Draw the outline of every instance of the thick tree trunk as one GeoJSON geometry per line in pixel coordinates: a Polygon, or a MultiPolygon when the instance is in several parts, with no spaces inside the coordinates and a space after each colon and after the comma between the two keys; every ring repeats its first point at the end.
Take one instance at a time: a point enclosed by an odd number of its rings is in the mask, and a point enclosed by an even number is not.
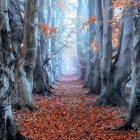
{"type": "Polygon", "coordinates": [[[94,65],[93,63],[94,67],[93,74],[92,85],[90,90],[88,94],[100,94],[101,90],[101,82],[100,67],[100,62],[99,55],[99,51],[97,51],[96,53],[95,51],[94,57],[94,61],[93,59],[94,63],[94,65]]]}
{"type": "Polygon", "coordinates": [[[44,52],[44,47],[46,47],[46,41],[44,41],[44,38],[41,34],[40,40],[38,44],[39,46],[38,50],[38,54],[35,68],[34,75],[34,88],[33,92],[37,94],[48,95],[50,94],[49,87],[50,86],[49,79],[49,74],[46,68],[47,66],[48,68],[48,63],[44,65],[44,64],[47,60],[45,61],[44,57],[42,56],[46,55],[45,50],[44,52]]]}
{"type": "Polygon", "coordinates": [[[18,84],[19,98],[20,106],[22,111],[26,111],[26,107],[27,107],[31,110],[35,110],[32,99],[33,81],[33,76],[36,62],[37,52],[37,37],[38,11],[38,0],[31,0],[25,2],[25,21],[24,32],[24,36],[23,47],[20,48],[19,57],[20,58],[18,64],[19,73],[18,78],[18,84]]]}
{"type": "Polygon", "coordinates": [[[97,21],[96,28],[94,27],[93,31],[94,30],[96,29],[96,33],[94,31],[94,34],[96,34],[97,38],[98,41],[97,42],[98,46],[95,47],[98,47],[98,51],[96,53],[95,51],[94,59],[94,63],[93,78],[91,89],[89,93],[90,94],[100,94],[101,90],[101,78],[100,67],[100,63],[102,51],[103,31],[103,24],[101,22],[103,21],[102,12],[102,0],[95,0],[94,7],[95,5],[96,17],[97,21]]]}
{"type": "Polygon", "coordinates": [[[0,3],[0,139],[3,140],[14,140],[25,139],[25,137],[21,135],[18,129],[15,124],[14,118],[11,106],[11,93],[13,92],[14,86],[14,70],[15,64],[14,66],[15,60],[15,58],[13,54],[13,47],[11,43],[10,28],[9,24],[8,9],[7,4],[7,0],[1,0],[0,3]]]}
{"type": "MultiPolygon", "coordinates": [[[[53,81],[54,82],[55,80],[53,72],[53,68],[55,70],[57,69],[53,67],[53,61],[51,57],[52,57],[52,49],[54,52],[56,45],[55,47],[55,42],[52,38],[52,41],[49,37],[47,40],[43,34],[40,34],[39,36],[38,47],[39,45],[37,59],[35,68],[34,77],[34,93],[45,95],[49,95],[51,94],[50,87],[53,81]]],[[[53,23],[55,19],[52,19],[52,14],[51,7],[52,1],[48,0],[50,1],[39,1],[40,10],[39,11],[39,22],[42,23],[42,22],[47,25],[49,26],[53,26],[51,24],[51,20],[53,23]],[[47,11],[46,10],[46,5],[48,6],[47,11]]]]}
{"type": "MultiPolygon", "coordinates": [[[[94,55],[93,50],[89,50],[89,73],[87,83],[87,87],[91,89],[93,80],[93,76],[94,66],[93,61],[94,55]]],[[[96,29],[95,31],[96,26],[94,22],[93,22],[89,24],[89,45],[91,46],[93,40],[95,40],[96,36],[96,29]]],[[[89,0],[88,5],[89,12],[88,16],[91,17],[89,16],[94,16],[95,14],[95,9],[94,8],[95,4],[95,0],[89,0]]]]}
{"type": "Polygon", "coordinates": [[[140,13],[134,20],[133,37],[133,49],[134,51],[133,55],[132,72],[132,97],[130,107],[129,115],[127,121],[121,126],[115,128],[115,130],[120,130],[124,129],[125,130],[132,129],[132,123],[135,122],[136,124],[136,126],[134,128],[136,131],[139,126],[140,122],[140,13]]]}
{"type": "MultiPolygon", "coordinates": [[[[102,31],[100,28],[99,31],[100,31],[98,35],[100,49],[99,50],[99,57],[101,60],[100,66],[101,78],[101,91],[99,99],[97,99],[97,101],[93,104],[96,105],[101,105],[105,103],[103,102],[102,101],[101,97],[105,94],[107,87],[107,83],[109,74],[111,69],[112,61],[112,30],[111,21],[109,20],[113,19],[113,11],[111,7],[113,3],[111,2],[113,1],[105,1],[105,9],[106,11],[104,20],[103,25],[104,25],[103,28],[103,43],[102,42],[102,31]],[[102,45],[103,44],[102,49],[100,45],[102,45]],[[109,22],[106,22],[107,21],[109,22]]],[[[101,19],[101,17],[102,11],[98,11],[97,13],[99,16],[98,23],[101,19]]],[[[99,5],[100,4],[102,4],[101,1],[97,3],[99,5]]],[[[101,5],[100,6],[100,10],[101,9],[101,5]]]]}
{"type": "MultiPolygon", "coordinates": [[[[23,27],[22,23],[21,18],[20,8],[18,0],[9,0],[8,4],[9,18],[10,18],[9,20],[11,32],[11,36],[12,44],[14,48],[14,55],[16,60],[15,61],[15,68],[14,72],[15,76],[15,81],[18,81],[18,67],[17,69],[18,61],[18,45],[19,47],[21,43],[22,45],[23,37],[23,27]]],[[[18,82],[15,82],[14,88],[15,88],[14,92],[12,94],[12,105],[17,105],[19,103],[18,96],[18,82]]]]}
{"type": "Polygon", "coordinates": [[[119,48],[118,53],[115,60],[114,61],[108,74],[108,76],[106,79],[106,87],[104,93],[101,94],[101,95],[95,104],[96,105],[109,105],[118,106],[127,105],[125,100],[124,97],[125,87],[128,80],[129,77],[130,79],[130,70],[132,58],[131,56],[132,52],[132,34],[133,20],[135,7],[131,7],[127,9],[125,9],[123,19],[123,21],[120,27],[119,42],[119,48]],[[130,14],[128,16],[124,15],[126,14],[130,14]]]}
{"type": "Polygon", "coordinates": [[[105,8],[106,12],[104,21],[103,36],[103,48],[101,62],[101,77],[102,87],[101,94],[104,94],[105,90],[106,90],[107,82],[108,75],[110,71],[112,62],[112,30],[111,21],[109,20],[113,19],[113,11],[111,7],[112,5],[112,1],[106,1],[105,4],[105,8]],[[109,22],[106,22],[107,21],[109,22]]]}

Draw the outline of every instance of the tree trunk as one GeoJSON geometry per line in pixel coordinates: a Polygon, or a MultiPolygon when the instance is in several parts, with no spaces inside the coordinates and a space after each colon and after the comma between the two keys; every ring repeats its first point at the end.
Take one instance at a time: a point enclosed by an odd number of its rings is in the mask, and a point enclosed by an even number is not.
{"type": "MultiPolygon", "coordinates": [[[[78,43],[84,40],[84,35],[80,34],[77,34],[77,48],[78,62],[79,73],[80,79],[84,80],[86,71],[85,69],[85,65],[86,65],[84,61],[85,58],[83,57],[85,57],[83,52],[84,46],[85,45],[80,45],[82,44],[78,43]]],[[[83,4],[82,0],[78,0],[78,4],[77,17],[80,18],[82,18],[80,17],[84,15],[82,15],[83,9],[83,4]]],[[[79,22],[77,22],[77,27],[76,25],[77,29],[77,32],[79,32],[80,28],[79,29],[80,25],[79,27],[79,22]]]]}
{"type": "Polygon", "coordinates": [[[94,53],[94,62],[93,66],[94,64],[93,76],[92,81],[92,85],[90,90],[88,94],[100,94],[101,90],[101,82],[100,67],[100,62],[99,55],[99,51],[98,51],[94,53]]]}
{"type": "Polygon", "coordinates": [[[132,95],[129,114],[127,121],[121,126],[115,128],[115,130],[123,130],[121,129],[125,130],[132,129],[132,123],[135,122],[136,124],[136,126],[134,128],[136,131],[140,124],[140,12],[139,15],[134,19],[133,38],[133,48],[134,52],[133,55],[132,72],[132,95]]]}
{"type": "Polygon", "coordinates": [[[31,0],[25,2],[25,21],[24,32],[24,36],[23,47],[20,48],[19,55],[18,69],[19,69],[18,85],[19,97],[20,106],[22,111],[26,111],[26,107],[33,111],[35,109],[33,103],[32,99],[33,81],[33,76],[36,62],[37,52],[37,40],[38,14],[38,0],[31,0]]]}
{"type": "MultiPolygon", "coordinates": [[[[53,66],[52,61],[54,60],[51,60],[52,54],[51,52],[55,47],[55,44],[53,40],[52,42],[50,38],[46,39],[43,33],[39,35],[38,48],[38,53],[37,58],[34,75],[34,93],[45,95],[49,95],[51,94],[50,87],[52,83],[51,82],[55,80],[53,77],[53,66]],[[54,45],[53,47],[50,46],[54,45]]],[[[50,26],[51,26],[52,15],[51,6],[52,2],[50,0],[48,1],[39,1],[40,10],[39,11],[39,22],[42,23],[42,22],[47,25],[50,26]],[[47,11],[46,10],[46,5],[48,6],[47,11]]]]}
{"type": "Polygon", "coordinates": [[[14,87],[14,70],[15,64],[14,66],[15,60],[15,58],[13,54],[13,47],[11,43],[10,28],[9,24],[8,9],[7,4],[7,0],[1,0],[0,3],[0,139],[3,140],[20,140],[18,139],[24,140],[25,138],[25,137],[21,135],[18,129],[15,124],[14,118],[11,106],[11,94],[14,87]]]}
{"type": "MultiPolygon", "coordinates": [[[[94,55],[94,54],[93,50],[89,50],[89,73],[87,83],[87,87],[91,89],[93,80],[94,65],[93,63],[94,55]]],[[[96,28],[95,22],[93,22],[89,24],[89,39],[88,37],[89,41],[89,46],[91,46],[93,40],[95,40],[96,36],[96,32],[95,28],[96,28]]],[[[90,17],[95,15],[95,8],[94,10],[95,4],[95,0],[89,0],[88,3],[89,14],[87,15],[90,17]]]]}
{"type": "Polygon", "coordinates": [[[135,7],[131,7],[127,9],[125,9],[124,13],[123,20],[120,27],[119,42],[119,48],[118,53],[114,62],[111,66],[111,68],[106,79],[106,87],[104,91],[99,98],[95,104],[96,105],[109,105],[118,106],[127,105],[125,100],[124,97],[125,87],[127,82],[130,77],[130,70],[132,58],[131,56],[132,52],[132,32],[133,22],[133,18],[135,14],[134,9],[135,11],[135,7]],[[126,14],[130,14],[128,16],[124,15],[126,14]]]}
{"type": "MultiPolygon", "coordinates": [[[[96,105],[100,105],[104,104],[100,98],[104,95],[107,87],[107,82],[109,74],[111,69],[112,59],[112,30],[111,23],[113,23],[109,20],[113,19],[113,11],[111,7],[113,3],[111,2],[113,1],[105,1],[105,11],[106,9],[105,17],[103,23],[104,24],[103,29],[103,44],[102,49],[100,45],[100,48],[99,52],[100,52],[99,56],[101,60],[100,66],[101,78],[101,91],[99,99],[97,99],[97,101],[93,104],[96,105]],[[107,21],[109,22],[106,22],[107,21]]],[[[98,35],[100,44],[101,45],[102,44],[102,40],[101,29],[100,30],[100,34],[98,35]]],[[[96,4],[102,4],[100,3],[102,2],[98,3],[96,4]]],[[[97,22],[101,21],[98,19],[99,21],[97,22]]],[[[99,10],[98,12],[100,12],[99,10]]],[[[102,14],[101,12],[100,14],[102,14]]],[[[100,18],[101,19],[101,15],[100,18]]]]}
{"type": "MultiPolygon", "coordinates": [[[[90,60],[89,51],[90,50],[86,49],[85,56],[85,64],[86,62],[85,66],[86,68],[84,80],[84,87],[83,85],[84,88],[88,87],[88,78],[90,70],[90,60]]],[[[89,28],[88,28],[86,33],[86,37],[85,46],[89,46],[89,28]]]]}
{"type": "MultiPolygon", "coordinates": [[[[102,51],[102,43],[103,39],[102,41],[103,35],[103,24],[101,22],[103,21],[102,12],[102,0],[95,0],[95,4],[93,5],[95,5],[96,13],[97,24],[96,25],[96,33],[95,33],[97,37],[98,42],[96,47],[98,47],[98,51],[96,53],[95,51],[94,59],[94,63],[93,78],[91,89],[89,93],[92,94],[100,94],[101,90],[101,78],[100,67],[100,63],[102,51]]],[[[94,29],[92,30],[95,30],[95,26],[94,29]]]]}
{"type": "MultiPolygon", "coordinates": [[[[9,0],[8,4],[9,18],[11,19],[9,19],[11,34],[11,40],[13,41],[11,41],[14,48],[14,55],[16,60],[15,61],[15,68],[14,72],[15,76],[13,77],[15,77],[15,81],[18,81],[18,67],[17,69],[18,61],[18,45],[19,47],[21,43],[22,45],[23,37],[23,27],[22,23],[21,18],[20,8],[18,0],[9,0]]],[[[12,100],[12,105],[16,106],[19,102],[18,97],[18,82],[15,82],[14,89],[14,90],[11,96],[12,100]]]]}

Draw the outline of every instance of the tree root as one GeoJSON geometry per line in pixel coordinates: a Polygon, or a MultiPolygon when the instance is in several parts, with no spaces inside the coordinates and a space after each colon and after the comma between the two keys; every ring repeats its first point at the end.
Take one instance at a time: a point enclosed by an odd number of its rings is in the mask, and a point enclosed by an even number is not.
{"type": "MultiPolygon", "coordinates": [[[[30,139],[26,137],[21,134],[18,128],[15,124],[15,121],[12,122],[11,119],[8,118],[7,121],[6,126],[6,140],[30,140],[30,139]]],[[[1,138],[4,139],[5,139],[5,138],[1,138]]]]}
{"type": "Polygon", "coordinates": [[[94,106],[93,103],[89,103],[84,106],[90,107],[93,107],[94,106]]]}
{"type": "Polygon", "coordinates": [[[133,117],[131,116],[132,117],[128,116],[131,118],[128,118],[128,119],[124,124],[120,126],[116,126],[116,127],[112,129],[115,131],[121,131],[121,130],[125,131],[129,130],[140,131],[139,124],[139,123],[135,121],[137,120],[134,121],[134,117],[133,119],[134,115],[133,117]],[[133,122],[136,122],[136,123],[133,127],[133,124],[132,126],[133,122]]]}
{"type": "Polygon", "coordinates": [[[26,106],[30,111],[35,112],[39,109],[33,105],[26,105],[26,106]]]}
{"type": "Polygon", "coordinates": [[[58,96],[51,91],[52,90],[47,90],[47,93],[46,91],[44,95],[51,96],[51,95],[58,96]]]}
{"type": "Polygon", "coordinates": [[[50,89],[56,90],[55,89],[55,88],[51,86],[50,85],[50,89]]]}
{"type": "Polygon", "coordinates": [[[19,110],[23,113],[24,112],[29,113],[29,111],[36,112],[38,109],[33,105],[26,104],[26,105],[15,104],[13,107],[14,109],[19,110]]]}
{"type": "Polygon", "coordinates": [[[16,136],[14,137],[9,137],[11,138],[7,140],[29,140],[31,139],[24,136],[19,132],[21,131],[17,131],[16,136]]]}
{"type": "Polygon", "coordinates": [[[87,86],[85,85],[81,88],[87,88],[87,86]]]}
{"type": "Polygon", "coordinates": [[[132,122],[128,121],[126,121],[123,125],[119,126],[117,126],[114,128],[113,129],[114,131],[118,131],[125,130],[123,131],[130,130],[134,130],[134,128],[132,126],[132,122]]]}
{"type": "Polygon", "coordinates": [[[126,106],[126,101],[123,101],[125,100],[119,97],[117,98],[118,97],[114,98],[113,98],[106,96],[100,96],[93,104],[93,106],[126,106]]]}
{"type": "Polygon", "coordinates": [[[88,93],[85,94],[90,95],[99,95],[100,94],[97,90],[93,89],[95,90],[91,89],[88,93]]]}
{"type": "Polygon", "coordinates": [[[87,107],[99,106],[103,106],[103,102],[101,98],[99,97],[96,101],[92,103],[86,104],[87,107]]]}
{"type": "Polygon", "coordinates": [[[87,95],[92,95],[93,93],[91,89],[88,93],[85,94],[87,95]]]}

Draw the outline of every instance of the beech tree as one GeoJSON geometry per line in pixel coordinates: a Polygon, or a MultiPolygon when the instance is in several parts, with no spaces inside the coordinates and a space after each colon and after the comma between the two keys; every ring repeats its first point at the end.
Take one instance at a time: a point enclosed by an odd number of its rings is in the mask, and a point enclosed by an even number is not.
{"type": "Polygon", "coordinates": [[[13,111],[13,109],[20,109],[21,112],[35,111],[36,109],[33,102],[32,94],[50,95],[54,93],[51,90],[62,73],[62,69],[67,66],[67,60],[62,65],[63,54],[68,55],[75,61],[73,65],[77,65],[76,73],[83,82],[83,86],[89,89],[88,94],[97,94],[99,95],[97,99],[94,103],[87,104],[87,106],[128,106],[126,99],[125,91],[127,83],[131,80],[132,84],[132,92],[128,118],[124,124],[115,128],[114,130],[138,129],[140,122],[140,46],[140,19],[139,0],[77,0],[74,5],[70,2],[58,0],[0,0],[0,140],[27,140],[20,132],[15,122],[13,111]],[[119,17],[115,15],[118,9],[122,11],[119,17]],[[75,44],[76,50],[70,55],[72,48],[75,44]],[[69,51],[62,51],[69,47],[69,51]],[[73,9],[73,18],[71,13],[70,13],[73,9]],[[132,123],[136,123],[135,127],[132,123]]]}
{"type": "Polygon", "coordinates": [[[81,26],[80,26],[82,19],[82,18],[86,16],[86,14],[84,14],[88,11],[83,11],[87,5],[86,1],[78,0],[77,15],[77,26],[76,24],[77,28],[77,49],[78,61],[78,65],[80,76],[80,77],[83,81],[86,73],[86,69],[85,66],[86,68],[85,64],[86,66],[85,61],[85,55],[84,51],[83,51],[85,47],[81,41],[84,41],[86,37],[86,35],[84,34],[79,33],[80,29],[81,26]]]}
{"type": "MultiPolygon", "coordinates": [[[[95,13],[97,22],[96,27],[96,34],[95,32],[93,33],[97,35],[96,36],[97,40],[98,40],[96,45],[98,45],[95,47],[98,47],[98,51],[94,52],[94,57],[93,61],[95,63],[91,65],[94,65],[94,69],[92,73],[93,73],[93,78],[92,85],[88,94],[100,94],[101,90],[101,80],[100,65],[101,61],[100,63],[102,51],[103,35],[103,23],[102,25],[103,17],[102,5],[102,0],[98,0],[98,1],[95,0],[95,4],[94,2],[95,8],[96,13],[95,11],[95,13]]],[[[95,27],[92,29],[95,30],[95,27]]],[[[91,6],[90,8],[92,8],[91,6]]]]}
{"type": "MultiPolygon", "coordinates": [[[[11,41],[13,48],[13,52],[15,59],[14,77],[14,82],[15,80],[13,90],[11,97],[12,99],[12,106],[14,105],[16,108],[18,104],[19,106],[19,102],[20,102],[18,98],[18,93],[19,95],[18,88],[18,70],[17,66],[18,64],[18,60],[20,60],[20,56],[18,55],[19,53],[18,54],[20,44],[22,44],[23,38],[23,22],[22,18],[21,13],[20,5],[18,0],[9,0],[8,3],[8,12],[10,28],[11,40],[11,41]]],[[[23,3],[21,6],[23,7],[23,3]]]]}
{"type": "Polygon", "coordinates": [[[39,14],[38,41],[38,53],[37,58],[34,75],[34,84],[33,93],[35,93],[45,95],[49,95],[54,94],[51,92],[52,86],[52,84],[54,84],[58,78],[61,73],[60,65],[61,61],[61,48],[62,50],[64,46],[63,45],[60,49],[59,46],[59,38],[61,35],[61,33],[59,33],[61,29],[59,28],[63,28],[62,24],[59,25],[59,21],[61,20],[63,21],[60,16],[61,12],[61,10],[64,11],[61,8],[61,4],[60,1],[58,2],[55,0],[50,0],[46,1],[39,1],[39,14]],[[59,16],[56,21],[56,15],[57,17],[59,16]]]}
{"type": "Polygon", "coordinates": [[[115,130],[123,130],[134,129],[137,130],[139,126],[140,122],[140,10],[139,12],[135,18],[133,22],[133,40],[132,47],[134,52],[133,53],[132,73],[132,90],[131,92],[132,96],[130,106],[128,118],[126,122],[121,126],[115,128],[115,130]],[[132,123],[136,123],[135,127],[133,128],[132,123]]]}
{"type": "Polygon", "coordinates": [[[37,38],[38,20],[38,7],[39,5],[38,0],[34,0],[32,1],[30,0],[25,2],[25,8],[24,23],[25,21],[24,28],[24,35],[23,46],[21,45],[19,53],[20,59],[18,62],[18,74],[19,72],[18,79],[18,84],[19,100],[21,111],[26,111],[26,107],[27,107],[31,110],[35,110],[32,99],[33,83],[33,75],[36,63],[37,53],[37,38]]]}
{"type": "MultiPolygon", "coordinates": [[[[115,105],[124,105],[125,103],[124,96],[124,92],[126,84],[130,78],[131,57],[132,51],[132,43],[131,45],[132,39],[132,34],[133,18],[135,14],[135,6],[124,9],[124,15],[120,26],[119,43],[119,47],[117,55],[116,54],[115,59],[112,64],[112,58],[109,59],[111,60],[110,65],[110,69],[108,74],[106,78],[104,79],[106,83],[106,87],[102,94],[102,91],[101,94],[99,98],[96,102],[95,105],[110,105],[108,104],[115,105]],[[123,60],[121,59],[123,56],[123,60]]],[[[110,49],[110,53],[111,57],[112,57],[112,53],[110,49]]],[[[109,55],[108,52],[107,54],[109,55]]]]}
{"type": "MultiPolygon", "coordinates": [[[[131,65],[132,43],[132,28],[133,24],[132,22],[135,15],[136,6],[129,6],[131,5],[129,4],[134,5],[135,2],[133,2],[129,3],[128,8],[125,8],[123,14],[120,24],[119,35],[119,41],[118,42],[119,46],[117,50],[117,54],[113,57],[113,51],[114,53],[112,42],[112,25],[111,25],[113,21],[113,9],[112,11],[113,4],[111,1],[106,3],[104,3],[105,9],[105,13],[103,22],[102,20],[102,15],[103,13],[101,9],[102,5],[102,1],[97,1],[96,3],[96,7],[98,7],[96,14],[97,20],[97,32],[99,51],[97,54],[99,53],[99,59],[100,65],[98,62],[98,66],[95,66],[95,69],[99,67],[98,72],[98,74],[96,71],[95,76],[102,74],[101,75],[101,83],[97,84],[97,86],[92,86],[96,88],[93,89],[99,89],[101,84],[101,92],[98,90],[100,96],[95,103],[91,104],[92,105],[104,105],[102,106],[111,105],[117,105],[121,106],[122,105],[126,105],[126,103],[124,97],[125,87],[127,83],[130,79],[130,75],[131,69],[130,70],[131,65]],[[104,26],[102,27],[102,22],[104,26]],[[103,28],[103,33],[102,35],[102,30],[103,28]],[[122,57],[124,58],[122,61],[122,57]]],[[[95,84],[93,81],[93,85],[95,85],[96,81],[100,82],[100,75],[98,78],[94,78],[95,84]]],[[[96,90],[93,90],[93,92],[97,93],[96,90]]],[[[92,87],[90,92],[91,94],[92,92],[92,87]]]]}
{"type": "MultiPolygon", "coordinates": [[[[39,37],[38,44],[38,52],[36,64],[35,68],[34,79],[34,93],[41,94],[45,95],[50,94],[49,92],[50,81],[49,76],[50,68],[48,68],[51,60],[49,59],[50,57],[50,48],[51,46],[49,37],[44,35],[43,33],[39,33],[38,36],[39,37]]],[[[45,25],[43,26],[47,26],[50,27],[50,21],[52,17],[51,10],[51,6],[50,8],[51,2],[49,1],[39,1],[39,23],[44,23],[45,25]],[[47,9],[44,8],[47,7],[47,9]]]]}
{"type": "Polygon", "coordinates": [[[113,18],[113,11],[111,7],[113,5],[112,1],[106,1],[105,3],[105,7],[104,7],[106,11],[104,19],[104,21],[109,21],[107,22],[103,22],[103,41],[101,61],[100,65],[101,77],[101,93],[99,94],[103,95],[105,90],[106,90],[107,83],[107,79],[110,71],[112,60],[112,29],[110,20],[113,18]]]}
{"type": "Polygon", "coordinates": [[[15,58],[13,52],[13,48],[11,40],[10,29],[8,13],[8,1],[6,0],[1,0],[0,3],[0,86],[1,84],[0,89],[0,139],[4,140],[8,140],[25,139],[25,137],[21,135],[17,127],[16,127],[14,118],[11,105],[11,95],[14,85],[14,72],[15,58]]]}
{"type": "MultiPolygon", "coordinates": [[[[94,66],[93,62],[94,54],[92,51],[93,50],[90,50],[88,51],[89,55],[87,63],[87,66],[90,67],[86,69],[89,71],[87,76],[88,76],[86,84],[86,86],[90,88],[92,87],[93,79],[93,72],[94,66]]],[[[96,36],[96,32],[95,28],[96,28],[95,22],[91,22],[93,23],[89,24],[89,39],[88,37],[89,41],[89,44],[92,44],[92,41],[95,40],[96,36]]],[[[88,12],[89,16],[90,17],[94,15],[95,15],[95,0],[89,0],[88,2],[89,14],[88,12]]]]}

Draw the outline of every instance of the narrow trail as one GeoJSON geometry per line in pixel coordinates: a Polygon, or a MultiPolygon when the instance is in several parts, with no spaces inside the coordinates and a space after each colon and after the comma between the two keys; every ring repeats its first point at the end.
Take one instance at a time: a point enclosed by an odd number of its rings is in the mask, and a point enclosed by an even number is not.
{"type": "Polygon", "coordinates": [[[51,95],[53,96],[46,96],[34,95],[33,98],[36,106],[39,110],[37,112],[25,113],[20,113],[17,111],[14,113],[22,134],[34,140],[123,140],[140,139],[140,133],[132,131],[127,131],[115,132],[110,129],[117,125],[121,125],[124,120],[120,118],[120,113],[117,108],[113,107],[86,107],[85,104],[92,102],[96,100],[97,96],[93,95],[90,96],[85,94],[89,90],[82,88],[82,81],[78,79],[75,75],[64,75],[54,86],[55,90],[52,92],[57,96],[51,95]]]}

